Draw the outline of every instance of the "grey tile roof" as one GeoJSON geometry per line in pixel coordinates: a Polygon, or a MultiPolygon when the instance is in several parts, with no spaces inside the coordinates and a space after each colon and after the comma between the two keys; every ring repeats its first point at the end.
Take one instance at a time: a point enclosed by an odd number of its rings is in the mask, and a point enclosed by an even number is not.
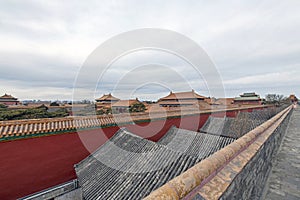
{"type": "Polygon", "coordinates": [[[111,139],[99,148],[91,155],[76,165],[75,169],[83,194],[84,199],[141,199],[173,178],[179,175],[198,162],[227,145],[245,133],[252,129],[278,112],[278,108],[271,111],[262,110],[249,113],[239,113],[236,118],[216,118],[210,117],[202,129],[200,129],[208,133],[189,131],[172,127],[158,143],[152,142],[135,135],[124,129],[119,130],[111,139]]]}
{"type": "Polygon", "coordinates": [[[217,135],[221,135],[221,134],[223,130],[224,125],[226,124],[228,125],[232,123],[233,118],[226,118],[212,117],[210,116],[206,122],[200,130],[202,132],[217,135]]]}
{"type": "Polygon", "coordinates": [[[247,113],[241,113],[243,114],[239,114],[236,118],[231,118],[227,117],[223,118],[213,117],[209,117],[209,118],[204,125],[200,130],[202,132],[208,133],[208,134],[224,136],[225,137],[238,138],[242,136],[256,127],[263,123],[266,120],[256,119],[251,119],[247,113]]]}
{"type": "Polygon", "coordinates": [[[259,110],[255,110],[252,112],[239,112],[235,118],[223,117],[225,118],[214,117],[210,116],[209,118],[200,130],[202,132],[214,135],[218,135],[226,137],[237,138],[238,138],[242,136],[255,128],[271,118],[285,107],[273,107],[275,108],[270,108],[259,110]]]}
{"type": "Polygon", "coordinates": [[[229,144],[236,139],[216,135],[212,135],[199,132],[189,131],[190,130],[179,129],[173,126],[157,143],[165,145],[170,149],[189,155],[196,157],[198,162],[209,156],[215,152],[221,149],[229,144]]]}
{"type": "Polygon", "coordinates": [[[173,178],[185,171],[197,162],[196,158],[168,149],[167,147],[147,140],[137,136],[123,129],[121,129],[107,142],[98,149],[90,156],[85,159],[75,166],[75,170],[78,177],[79,183],[83,191],[83,195],[85,199],[140,199],[148,195],[152,191],[161,186],[173,178]]]}

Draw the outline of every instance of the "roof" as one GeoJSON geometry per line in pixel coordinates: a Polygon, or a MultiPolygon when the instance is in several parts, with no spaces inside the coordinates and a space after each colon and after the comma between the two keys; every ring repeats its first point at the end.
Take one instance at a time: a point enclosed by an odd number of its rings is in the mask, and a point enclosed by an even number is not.
{"type": "Polygon", "coordinates": [[[121,128],[112,138],[99,148],[91,155],[75,166],[75,170],[78,177],[79,183],[82,188],[84,199],[88,200],[93,199],[141,199],[173,178],[177,176],[196,164],[196,158],[172,150],[163,145],[158,144],[142,138],[121,128]]]}
{"type": "Polygon", "coordinates": [[[219,103],[215,100],[217,99],[211,98],[207,98],[205,99],[204,100],[204,101],[211,105],[219,105],[219,103]]]}
{"type": "Polygon", "coordinates": [[[110,108],[112,106],[112,102],[111,101],[109,102],[97,102],[94,104],[98,107],[96,108],[110,108]]]}
{"type": "Polygon", "coordinates": [[[108,95],[105,94],[101,97],[95,100],[98,101],[116,101],[121,100],[111,95],[111,93],[107,94],[108,95]]]}
{"type": "Polygon", "coordinates": [[[216,103],[223,105],[229,105],[233,103],[234,99],[235,98],[220,98],[216,100],[216,103]]]}
{"type": "Polygon", "coordinates": [[[195,106],[193,107],[200,109],[198,108],[203,109],[210,109],[211,107],[211,105],[205,101],[189,100],[175,101],[171,101],[172,100],[168,101],[161,101],[157,103],[160,105],[177,105],[181,106],[179,105],[188,106],[195,106]]]}
{"type": "Polygon", "coordinates": [[[212,108],[210,104],[204,101],[199,101],[197,105],[198,105],[200,109],[211,109],[212,108]]]}
{"type": "Polygon", "coordinates": [[[179,129],[174,126],[157,142],[160,144],[166,145],[170,149],[195,157],[196,157],[198,162],[204,159],[234,141],[235,139],[231,138],[214,135],[206,134],[204,133],[191,131],[183,129],[179,129]]]}
{"type": "Polygon", "coordinates": [[[258,96],[252,96],[250,97],[238,97],[234,98],[234,101],[259,101],[262,99],[258,96]]]}
{"type": "MultiPolygon", "coordinates": [[[[247,136],[234,142],[205,160],[197,164],[186,172],[180,175],[146,197],[147,200],[162,199],[221,199],[226,198],[231,199],[237,196],[235,190],[242,185],[246,185],[250,183],[248,180],[249,171],[254,170],[257,166],[248,162],[253,160],[253,158],[257,158],[258,162],[262,159],[258,156],[258,150],[264,148],[270,141],[270,132],[273,132],[278,125],[287,117],[290,112],[291,106],[290,106],[264,125],[266,126],[261,126],[253,131],[249,132],[247,136]],[[236,175],[243,174],[242,179],[236,175]],[[201,194],[195,198],[194,197],[197,193],[201,194]],[[227,188],[230,184],[234,187],[227,188]],[[256,138],[259,142],[253,142],[256,138]],[[271,124],[272,130],[269,129],[271,124]]],[[[264,175],[264,171],[261,169],[261,173],[254,177],[252,177],[253,180],[259,178],[264,175]]],[[[248,197],[253,196],[253,190],[249,190],[248,197]]],[[[244,191],[240,190],[239,193],[244,197],[244,191]]],[[[255,189],[262,186],[258,185],[255,189]]],[[[259,166],[262,163],[257,162],[259,166]]],[[[255,182],[261,181],[260,179],[255,182]]],[[[271,152],[267,152],[268,155],[271,152]]]]}
{"type": "Polygon", "coordinates": [[[208,98],[203,96],[202,96],[198,94],[193,90],[192,91],[184,92],[173,93],[171,90],[170,94],[164,97],[159,99],[159,101],[171,100],[182,99],[203,99],[208,98]]]}
{"type": "Polygon", "coordinates": [[[164,104],[171,105],[185,105],[183,104],[189,105],[193,105],[198,103],[198,101],[196,100],[191,100],[175,101],[168,100],[164,101],[159,101],[158,104],[161,105],[166,105],[164,104]]]}
{"type": "Polygon", "coordinates": [[[237,116],[234,118],[226,117],[222,118],[218,117],[214,117],[210,116],[206,122],[200,130],[202,132],[203,132],[214,135],[218,135],[233,138],[238,138],[242,136],[248,132],[252,130],[270,118],[272,114],[265,110],[261,110],[263,111],[243,112],[239,112],[237,116]]]}
{"type": "Polygon", "coordinates": [[[120,100],[115,103],[112,104],[112,107],[128,107],[134,104],[135,103],[141,103],[139,100],[135,99],[131,99],[129,100],[120,100]]]}
{"type": "Polygon", "coordinates": [[[258,95],[254,92],[249,92],[251,93],[244,93],[241,95],[239,96],[243,97],[247,97],[258,96],[259,97],[259,95],[258,95]]]}
{"type": "Polygon", "coordinates": [[[5,93],[4,95],[0,97],[0,99],[12,99],[17,100],[17,98],[16,98],[11,95],[5,93]]]}
{"type": "Polygon", "coordinates": [[[292,100],[297,101],[297,96],[296,98],[295,94],[292,94],[288,97],[292,100]]]}
{"type": "Polygon", "coordinates": [[[241,133],[243,126],[242,128],[243,123],[242,123],[239,124],[234,122],[242,122],[240,121],[239,121],[234,118],[224,117],[225,118],[213,117],[210,116],[206,122],[200,130],[202,132],[204,132],[211,135],[215,135],[227,137],[231,138],[235,138],[235,139],[242,135],[241,133]]]}

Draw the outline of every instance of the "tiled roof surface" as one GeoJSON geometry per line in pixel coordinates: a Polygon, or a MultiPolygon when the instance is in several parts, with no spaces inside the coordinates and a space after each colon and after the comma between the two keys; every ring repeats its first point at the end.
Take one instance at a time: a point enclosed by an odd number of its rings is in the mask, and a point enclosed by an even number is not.
{"type": "Polygon", "coordinates": [[[140,199],[148,195],[152,191],[163,185],[165,183],[185,171],[196,163],[196,158],[179,153],[171,150],[166,147],[139,137],[125,130],[120,129],[111,139],[110,142],[107,142],[94,153],[74,167],[83,191],[83,195],[85,199],[140,199]],[[125,150],[127,155],[121,153],[125,150]]]}
{"type": "Polygon", "coordinates": [[[112,103],[112,107],[128,107],[135,103],[139,103],[141,102],[135,99],[131,99],[129,100],[120,100],[113,104],[112,103]]]}
{"type": "Polygon", "coordinates": [[[220,98],[216,100],[216,103],[223,105],[229,105],[233,103],[234,99],[235,98],[220,98]]]}
{"type": "Polygon", "coordinates": [[[250,92],[248,93],[244,93],[241,95],[239,96],[243,97],[247,97],[256,96],[260,96],[258,95],[254,92],[250,92]]]}
{"type": "Polygon", "coordinates": [[[223,118],[214,117],[210,117],[201,129],[201,131],[210,134],[215,135],[226,136],[224,137],[238,138],[242,136],[251,130],[258,126],[266,120],[251,119],[249,118],[227,118],[229,117],[223,118]]]}
{"type": "Polygon", "coordinates": [[[218,100],[211,98],[207,98],[205,99],[204,100],[204,101],[211,105],[219,105],[220,103],[216,101],[218,100]]]}
{"type": "Polygon", "coordinates": [[[224,118],[212,117],[210,116],[206,122],[202,127],[200,130],[202,132],[217,135],[215,134],[220,134],[222,132],[224,125],[224,124],[228,123],[227,124],[231,123],[231,121],[235,119],[231,118],[224,118]]]}
{"type": "Polygon", "coordinates": [[[196,132],[177,128],[173,126],[158,142],[159,144],[166,145],[170,149],[189,155],[196,157],[200,161],[234,141],[236,139],[213,135],[196,132]]]}
{"type": "Polygon", "coordinates": [[[172,127],[166,135],[157,143],[144,139],[131,133],[124,129],[119,130],[113,137],[90,156],[75,166],[75,168],[83,194],[85,199],[140,199],[146,196],[154,190],[185,171],[200,161],[234,141],[234,139],[185,130],[172,127]],[[124,156],[123,151],[127,152],[124,156]]]}
{"type": "MultiPolygon", "coordinates": [[[[207,129],[210,134],[195,132],[172,127],[158,143],[153,142],[142,138],[124,129],[119,130],[113,137],[98,149],[90,156],[75,166],[76,173],[78,177],[79,183],[82,188],[84,199],[141,199],[143,198],[175,177],[179,175],[202,160],[226,146],[235,140],[236,138],[219,136],[218,131],[224,131],[224,129],[217,129],[225,123],[239,125],[244,128],[244,124],[239,121],[235,122],[233,118],[210,118],[210,124],[214,121],[217,128],[210,126],[207,125],[207,129]],[[221,122],[215,120],[222,120],[221,122]]],[[[248,121],[262,120],[268,118],[276,113],[276,108],[273,112],[264,110],[255,112],[249,114],[241,112],[236,116],[241,120],[248,121]]]]}
{"type": "Polygon", "coordinates": [[[209,133],[207,134],[226,136],[224,137],[238,138],[242,136],[248,132],[252,130],[264,122],[271,118],[277,113],[278,113],[280,109],[278,108],[268,108],[270,109],[256,110],[252,112],[239,112],[237,116],[234,118],[225,117],[223,118],[214,117],[210,116],[209,118],[200,130],[202,132],[209,133]]]}
{"type": "Polygon", "coordinates": [[[13,97],[13,96],[8,94],[4,94],[4,95],[0,97],[0,99],[10,99],[17,100],[17,98],[13,97]]]}
{"type": "MultiPolygon", "coordinates": [[[[206,159],[198,163],[193,167],[153,192],[148,197],[144,198],[148,200],[165,199],[192,199],[197,193],[201,194],[194,199],[222,199],[224,192],[229,192],[233,191],[235,193],[231,196],[235,197],[236,192],[235,189],[242,190],[237,183],[239,182],[239,175],[246,175],[242,180],[241,185],[252,183],[248,178],[243,169],[249,170],[246,165],[248,164],[250,160],[257,156],[258,150],[262,148],[268,142],[270,137],[274,131],[287,116],[291,110],[291,105],[273,118],[267,121],[261,126],[251,131],[246,135],[218,151],[206,159]],[[238,179],[236,182],[233,182],[234,179],[238,179]],[[231,185],[231,189],[227,186],[231,185]]],[[[266,175],[263,172],[262,175],[266,175]]]]}
{"type": "Polygon", "coordinates": [[[233,100],[236,101],[254,101],[261,100],[261,98],[256,96],[252,96],[254,97],[237,97],[233,100]]]}
{"type": "Polygon", "coordinates": [[[177,101],[179,102],[175,101],[167,100],[169,101],[162,101],[158,102],[158,104],[163,106],[166,105],[172,105],[188,107],[188,106],[193,107],[196,109],[211,109],[211,105],[205,101],[200,101],[194,100],[196,101],[189,100],[177,101]]]}
{"type": "Polygon", "coordinates": [[[169,100],[163,101],[158,102],[158,104],[162,105],[166,104],[171,105],[186,105],[184,104],[189,105],[197,104],[198,102],[196,99],[194,100],[187,100],[177,101],[173,101],[169,100]]]}
{"type": "Polygon", "coordinates": [[[110,101],[114,101],[121,100],[113,96],[109,93],[110,94],[105,95],[105,94],[101,97],[95,100],[98,101],[105,101],[103,100],[110,101]]]}
{"type": "Polygon", "coordinates": [[[202,131],[209,134],[225,136],[225,137],[238,138],[249,132],[251,130],[260,125],[264,120],[253,119],[243,118],[233,118],[225,117],[227,118],[210,117],[201,129],[201,131],[202,131]]]}
{"type": "Polygon", "coordinates": [[[159,99],[159,101],[166,100],[184,99],[204,99],[208,97],[206,97],[202,96],[194,92],[194,90],[187,92],[180,92],[176,93],[170,92],[170,94],[165,97],[159,99]]]}

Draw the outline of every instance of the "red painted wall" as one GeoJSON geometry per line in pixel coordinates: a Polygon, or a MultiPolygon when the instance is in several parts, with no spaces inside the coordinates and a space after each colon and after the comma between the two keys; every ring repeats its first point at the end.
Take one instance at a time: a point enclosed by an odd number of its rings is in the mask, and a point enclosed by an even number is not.
{"type": "Polygon", "coordinates": [[[18,105],[18,102],[14,102],[6,101],[7,102],[3,101],[1,102],[0,103],[1,104],[3,104],[8,106],[11,105],[18,105]]]}

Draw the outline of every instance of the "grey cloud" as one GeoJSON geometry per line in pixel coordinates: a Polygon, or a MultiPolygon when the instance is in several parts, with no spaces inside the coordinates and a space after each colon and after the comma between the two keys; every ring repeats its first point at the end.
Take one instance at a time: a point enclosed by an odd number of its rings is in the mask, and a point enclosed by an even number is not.
{"type": "MultiPolygon", "coordinates": [[[[14,96],[22,96],[21,90],[25,87],[30,87],[28,95],[36,96],[37,91],[41,91],[41,97],[50,98],[41,90],[50,86],[51,94],[55,94],[56,87],[58,96],[63,90],[70,94],[79,69],[84,62],[86,56],[105,40],[122,32],[138,28],[151,27],[171,29],[187,36],[201,44],[216,64],[225,85],[227,95],[236,96],[244,90],[254,90],[261,94],[270,91],[287,95],[292,92],[300,92],[297,86],[298,82],[292,80],[299,75],[300,27],[299,1],[292,0],[288,1],[271,0],[263,1],[233,1],[215,2],[191,1],[187,2],[179,1],[149,1],[145,2],[135,1],[91,1],[87,3],[83,1],[0,1],[0,43],[8,46],[0,46],[0,80],[4,82],[12,81],[4,88],[0,88],[0,92],[18,91],[14,96]],[[267,81],[261,81],[259,86],[254,83],[241,83],[244,77],[254,77],[261,78],[261,74],[282,73],[293,70],[289,77],[282,77],[283,81],[272,84],[267,81]],[[14,44],[5,43],[13,40],[14,44]]],[[[202,77],[189,68],[188,64],[169,55],[151,53],[147,54],[140,53],[121,59],[112,66],[98,86],[92,79],[100,77],[96,68],[94,74],[79,74],[82,78],[81,86],[83,95],[93,94],[83,89],[98,90],[96,95],[109,92],[114,88],[116,82],[129,72],[133,67],[151,63],[163,64],[171,67],[188,81],[192,87],[201,93],[208,94],[210,88],[205,88],[205,79],[217,76],[208,72],[202,77]]],[[[125,94],[137,85],[156,76],[160,80],[164,80],[165,84],[172,84],[173,88],[179,91],[190,89],[175,76],[160,69],[145,70],[138,73],[134,73],[125,80],[121,87],[125,94]]],[[[141,96],[147,97],[166,94],[168,88],[151,86],[139,90],[141,96]]],[[[174,45],[185,45],[178,41],[174,41],[174,45]]],[[[100,62],[96,67],[102,67],[100,62]]]]}

